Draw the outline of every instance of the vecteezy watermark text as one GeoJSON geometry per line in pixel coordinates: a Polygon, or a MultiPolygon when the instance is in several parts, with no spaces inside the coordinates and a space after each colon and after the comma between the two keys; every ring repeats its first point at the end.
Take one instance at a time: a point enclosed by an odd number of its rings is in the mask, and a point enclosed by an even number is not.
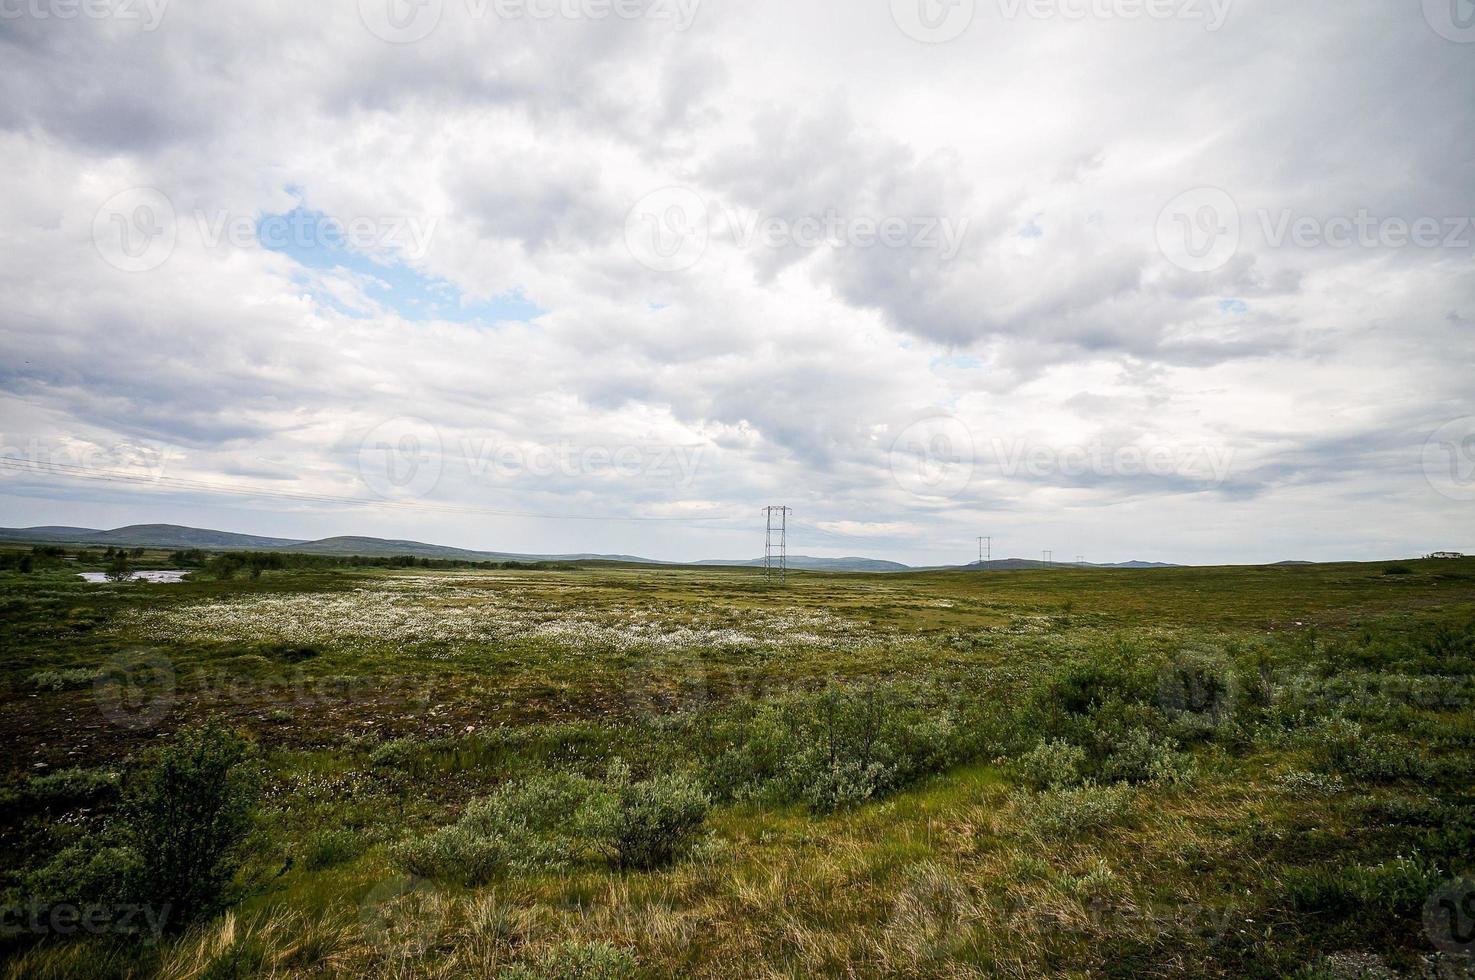
{"type": "Polygon", "coordinates": [[[0,935],[13,937],[25,934],[67,936],[78,934],[101,936],[145,935],[155,942],[163,935],[171,910],[169,903],[155,905],[144,903],[52,903],[33,898],[25,903],[0,906],[0,935]]]}
{"type": "Polygon", "coordinates": [[[836,208],[796,215],[776,215],[727,207],[707,199],[688,187],[668,187],[646,194],[631,207],[625,223],[625,241],[630,254],[643,265],[656,271],[673,272],[690,268],[700,261],[713,238],[723,238],[744,251],[755,246],[773,249],[790,248],[804,251],[876,248],[909,249],[934,252],[943,262],[954,259],[964,246],[970,222],[966,217],[913,214],[846,213],[836,208]]]}
{"type": "MultiPolygon", "coordinates": [[[[1216,32],[1228,21],[1235,0],[995,0],[1000,18],[1005,21],[1030,20],[1076,22],[1090,20],[1144,21],[1202,23],[1207,31],[1216,32]]],[[[892,18],[898,28],[909,37],[926,43],[941,44],[963,36],[975,21],[980,3],[976,0],[890,0],[892,18]]]]}
{"type": "MultiPolygon", "coordinates": [[[[690,28],[696,17],[701,0],[463,0],[466,18],[476,25],[491,20],[503,22],[567,20],[571,21],[644,20],[670,23],[673,30],[681,32],[690,28]]],[[[448,0],[358,0],[360,20],[369,32],[383,41],[398,44],[414,43],[429,37],[441,24],[448,0]]]]}
{"type": "Polygon", "coordinates": [[[1272,249],[1390,250],[1419,249],[1470,250],[1475,247],[1475,218],[1469,215],[1413,216],[1378,214],[1365,207],[1342,214],[1314,214],[1292,207],[1259,207],[1246,214],[1233,196],[1220,187],[1199,187],[1175,196],[1159,213],[1155,233],[1158,249],[1172,264],[1191,272],[1210,272],[1225,267],[1239,252],[1247,233],[1258,232],[1264,247],[1272,249]]]}
{"type": "Polygon", "coordinates": [[[1010,440],[995,438],[989,443],[997,469],[1006,476],[1042,479],[1056,476],[1069,478],[1096,477],[1184,477],[1195,476],[1217,487],[1228,477],[1235,451],[1226,446],[1108,445],[1100,440],[1073,446],[1046,445],[1019,439],[1010,440]]]}
{"type": "Polygon", "coordinates": [[[123,471],[135,477],[157,482],[163,478],[169,461],[182,455],[168,448],[127,443],[104,446],[80,440],[52,441],[31,437],[22,444],[0,444],[0,459],[8,470],[33,470],[38,473],[58,471],[87,471],[102,474],[123,471]]]}
{"type": "Polygon", "coordinates": [[[157,29],[162,21],[170,0],[0,0],[0,20],[18,20],[28,18],[39,20],[74,20],[78,18],[138,23],[142,31],[151,32],[157,29]]]}
{"type": "Polygon", "coordinates": [[[657,444],[645,442],[586,443],[563,439],[549,444],[469,436],[448,443],[437,427],[422,418],[396,417],[375,425],[359,441],[358,468],[362,480],[375,494],[389,499],[424,498],[437,487],[450,461],[457,458],[472,484],[487,484],[522,478],[650,479],[685,487],[692,484],[708,447],[703,444],[657,444]]]}
{"type": "Polygon", "coordinates": [[[1202,489],[1220,487],[1230,474],[1236,451],[1230,446],[1132,443],[1115,445],[1100,439],[1073,445],[1054,444],[1028,438],[976,438],[970,428],[955,416],[939,411],[922,415],[900,429],[889,445],[889,467],[899,487],[924,498],[953,498],[966,491],[979,471],[1012,479],[1053,482],[1064,485],[1093,480],[1105,481],[1146,478],[1175,481],[1202,489]]]}
{"type": "Polygon", "coordinates": [[[323,249],[365,252],[393,252],[411,262],[426,256],[439,219],[431,215],[375,214],[340,216],[298,209],[279,215],[256,215],[224,209],[195,209],[181,216],[167,195],[153,187],[132,187],[114,194],[101,205],[94,216],[92,235],[97,252],[108,264],[126,272],[145,272],[161,267],[172,256],[182,233],[191,235],[195,243],[207,249],[262,247],[278,251],[323,249]]]}

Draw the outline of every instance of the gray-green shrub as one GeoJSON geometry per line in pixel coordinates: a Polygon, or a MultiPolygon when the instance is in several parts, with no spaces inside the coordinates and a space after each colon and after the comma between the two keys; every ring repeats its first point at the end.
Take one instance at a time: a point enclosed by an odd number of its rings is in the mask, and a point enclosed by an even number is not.
{"type": "Polygon", "coordinates": [[[643,869],[665,866],[683,854],[697,838],[704,824],[710,805],[709,799],[695,780],[681,775],[665,775],[638,782],[631,780],[629,766],[617,761],[610,766],[604,786],[585,801],[580,821],[584,833],[617,867],[643,869]]]}
{"type": "Polygon", "coordinates": [[[1038,789],[1045,789],[1077,785],[1082,781],[1087,762],[1087,753],[1084,748],[1061,739],[1047,740],[1041,739],[1034,749],[1020,758],[1018,764],[1019,777],[1027,784],[1038,789]]]}

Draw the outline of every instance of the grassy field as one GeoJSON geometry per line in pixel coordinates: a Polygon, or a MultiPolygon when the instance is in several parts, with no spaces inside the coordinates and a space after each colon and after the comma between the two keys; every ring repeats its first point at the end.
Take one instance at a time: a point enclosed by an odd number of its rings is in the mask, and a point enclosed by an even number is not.
{"type": "Polygon", "coordinates": [[[167,585],[81,583],[74,561],[0,573],[3,793],[4,968],[10,977],[493,976],[521,977],[804,976],[1470,976],[1474,909],[1475,797],[1475,560],[1243,568],[791,575],[787,589],[766,589],[759,570],[586,567],[568,570],[302,569],[167,585]],[[247,740],[230,778],[250,776],[248,833],[231,849],[221,892],[191,918],[144,886],[153,842],[187,820],[142,809],[171,745],[236,731],[247,740]],[[165,920],[157,929],[121,925],[123,907],[165,920]],[[92,929],[54,911],[101,909],[92,929]]]}

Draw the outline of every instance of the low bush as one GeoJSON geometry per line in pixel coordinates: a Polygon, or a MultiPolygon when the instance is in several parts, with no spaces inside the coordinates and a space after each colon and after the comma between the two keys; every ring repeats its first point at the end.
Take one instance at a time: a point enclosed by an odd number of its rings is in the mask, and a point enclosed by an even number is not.
{"type": "Polygon", "coordinates": [[[0,795],[0,801],[20,812],[41,811],[60,813],[88,806],[96,806],[114,801],[118,795],[119,777],[117,773],[98,769],[69,768],[45,775],[30,777],[16,787],[0,795]]]}
{"type": "Polygon", "coordinates": [[[604,942],[564,943],[543,959],[530,963],[519,964],[503,970],[497,975],[499,980],[630,980],[636,975],[637,963],[633,953],[604,942]]]}
{"type": "Polygon", "coordinates": [[[86,687],[95,683],[101,673],[96,668],[67,668],[65,669],[49,669],[34,672],[27,677],[27,685],[38,690],[56,691],[86,687]]]}
{"type": "Polygon", "coordinates": [[[793,695],[757,705],[743,705],[720,714],[705,732],[703,779],[707,791],[717,799],[765,799],[777,802],[802,802],[815,812],[827,812],[881,796],[947,768],[963,754],[966,735],[949,710],[929,703],[920,690],[896,686],[836,686],[819,693],[793,695]]]}
{"type": "Polygon", "coordinates": [[[357,834],[347,830],[326,830],[313,835],[306,843],[303,856],[303,864],[306,869],[315,871],[342,864],[355,858],[361,853],[362,844],[357,834]]]}
{"type": "Polygon", "coordinates": [[[509,873],[563,868],[584,854],[596,854],[623,868],[654,868],[678,858],[695,839],[705,821],[710,802],[695,780],[674,774],[641,781],[631,780],[629,768],[616,760],[603,782],[567,773],[546,774],[498,787],[497,791],[468,805],[458,821],[424,836],[403,841],[391,847],[391,861],[410,874],[477,886],[509,873]]]}
{"type": "Polygon", "coordinates": [[[1276,777],[1276,784],[1283,790],[1292,796],[1305,797],[1334,795],[1343,791],[1345,787],[1342,777],[1335,773],[1314,772],[1303,770],[1290,770],[1276,777]]]}
{"type": "Polygon", "coordinates": [[[1101,768],[1102,775],[1109,780],[1142,783],[1180,784],[1190,782],[1196,774],[1196,765],[1191,755],[1180,751],[1176,740],[1158,735],[1144,727],[1136,727],[1115,738],[1107,745],[1105,758],[1101,768]]]}
{"type": "Polygon", "coordinates": [[[1347,865],[1341,867],[1294,870],[1286,876],[1286,892],[1293,907],[1299,911],[1338,917],[1371,916],[1406,918],[1417,916],[1428,897],[1443,879],[1443,873],[1425,861],[1408,857],[1400,857],[1375,866],[1347,865]]]}
{"type": "Polygon", "coordinates": [[[1128,785],[1104,786],[1088,782],[1080,786],[1055,788],[1039,793],[1017,793],[1011,796],[1011,805],[1027,832],[1037,836],[1066,836],[1121,823],[1130,815],[1136,792],[1128,785]]]}
{"type": "Polygon", "coordinates": [[[147,751],[141,764],[125,776],[122,806],[123,836],[140,861],[139,894],[143,901],[172,909],[172,922],[181,925],[220,910],[225,903],[226,891],[240,864],[259,798],[259,781],[250,761],[250,746],[235,732],[213,726],[186,731],[175,744],[147,751]]]}
{"type": "Polygon", "coordinates": [[[628,766],[616,761],[611,765],[603,790],[586,801],[581,818],[582,829],[596,845],[605,850],[615,865],[624,868],[649,869],[669,864],[689,848],[703,827],[710,804],[709,799],[694,780],[680,775],[661,776],[642,782],[632,782],[628,766]]]}
{"type": "Polygon", "coordinates": [[[1384,733],[1368,733],[1362,725],[1343,716],[1339,715],[1319,720],[1303,737],[1319,763],[1330,770],[1363,779],[1377,781],[1419,776],[1426,772],[1427,766],[1418,747],[1400,738],[1384,733]]]}
{"type": "Polygon", "coordinates": [[[1156,702],[1166,713],[1202,716],[1208,726],[1217,727],[1228,722],[1233,717],[1235,687],[1229,664],[1223,656],[1198,652],[1186,652],[1178,655],[1160,672],[1157,682],[1156,702]]]}
{"type": "Polygon", "coordinates": [[[1080,783],[1084,777],[1087,759],[1086,749],[1061,739],[1047,741],[1042,738],[1035,748],[1021,758],[1018,763],[1019,776],[1025,783],[1037,789],[1048,789],[1072,786],[1080,783]]]}
{"type": "MultiPolygon", "coordinates": [[[[118,813],[103,829],[77,840],[27,876],[23,887],[42,904],[107,905],[138,904],[149,908],[174,930],[223,909],[229,902],[229,887],[242,860],[260,792],[246,742],[233,732],[212,726],[184,732],[177,742],[150,750],[124,774],[118,813]]],[[[97,786],[96,779],[60,772],[58,785],[97,786]]]]}
{"type": "Polygon", "coordinates": [[[458,882],[470,886],[483,884],[511,871],[545,870],[563,866],[573,858],[579,813],[597,786],[591,780],[559,772],[503,785],[490,795],[470,802],[458,821],[422,837],[402,841],[391,848],[391,860],[409,874],[458,882]]]}

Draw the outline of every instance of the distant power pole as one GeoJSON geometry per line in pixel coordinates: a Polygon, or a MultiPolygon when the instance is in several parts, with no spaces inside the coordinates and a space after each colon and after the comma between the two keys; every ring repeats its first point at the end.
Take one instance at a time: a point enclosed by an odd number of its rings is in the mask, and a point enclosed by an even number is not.
{"type": "Polygon", "coordinates": [[[1043,567],[1047,567],[1051,564],[1053,552],[1050,550],[1045,550],[1043,553],[1043,561],[1042,563],[1043,567]]]}
{"type": "Polygon", "coordinates": [[[1085,564],[1083,555],[1076,555],[1076,565],[1083,565],[1085,564]]]}
{"type": "Polygon", "coordinates": [[[764,509],[766,513],[765,568],[765,584],[772,584],[776,577],[780,584],[786,584],[787,559],[786,527],[788,514],[792,509],[787,506],[768,506],[764,509]]]}
{"type": "Polygon", "coordinates": [[[979,548],[979,559],[980,565],[986,561],[991,561],[991,537],[987,536],[981,536],[978,538],[979,548]]]}

